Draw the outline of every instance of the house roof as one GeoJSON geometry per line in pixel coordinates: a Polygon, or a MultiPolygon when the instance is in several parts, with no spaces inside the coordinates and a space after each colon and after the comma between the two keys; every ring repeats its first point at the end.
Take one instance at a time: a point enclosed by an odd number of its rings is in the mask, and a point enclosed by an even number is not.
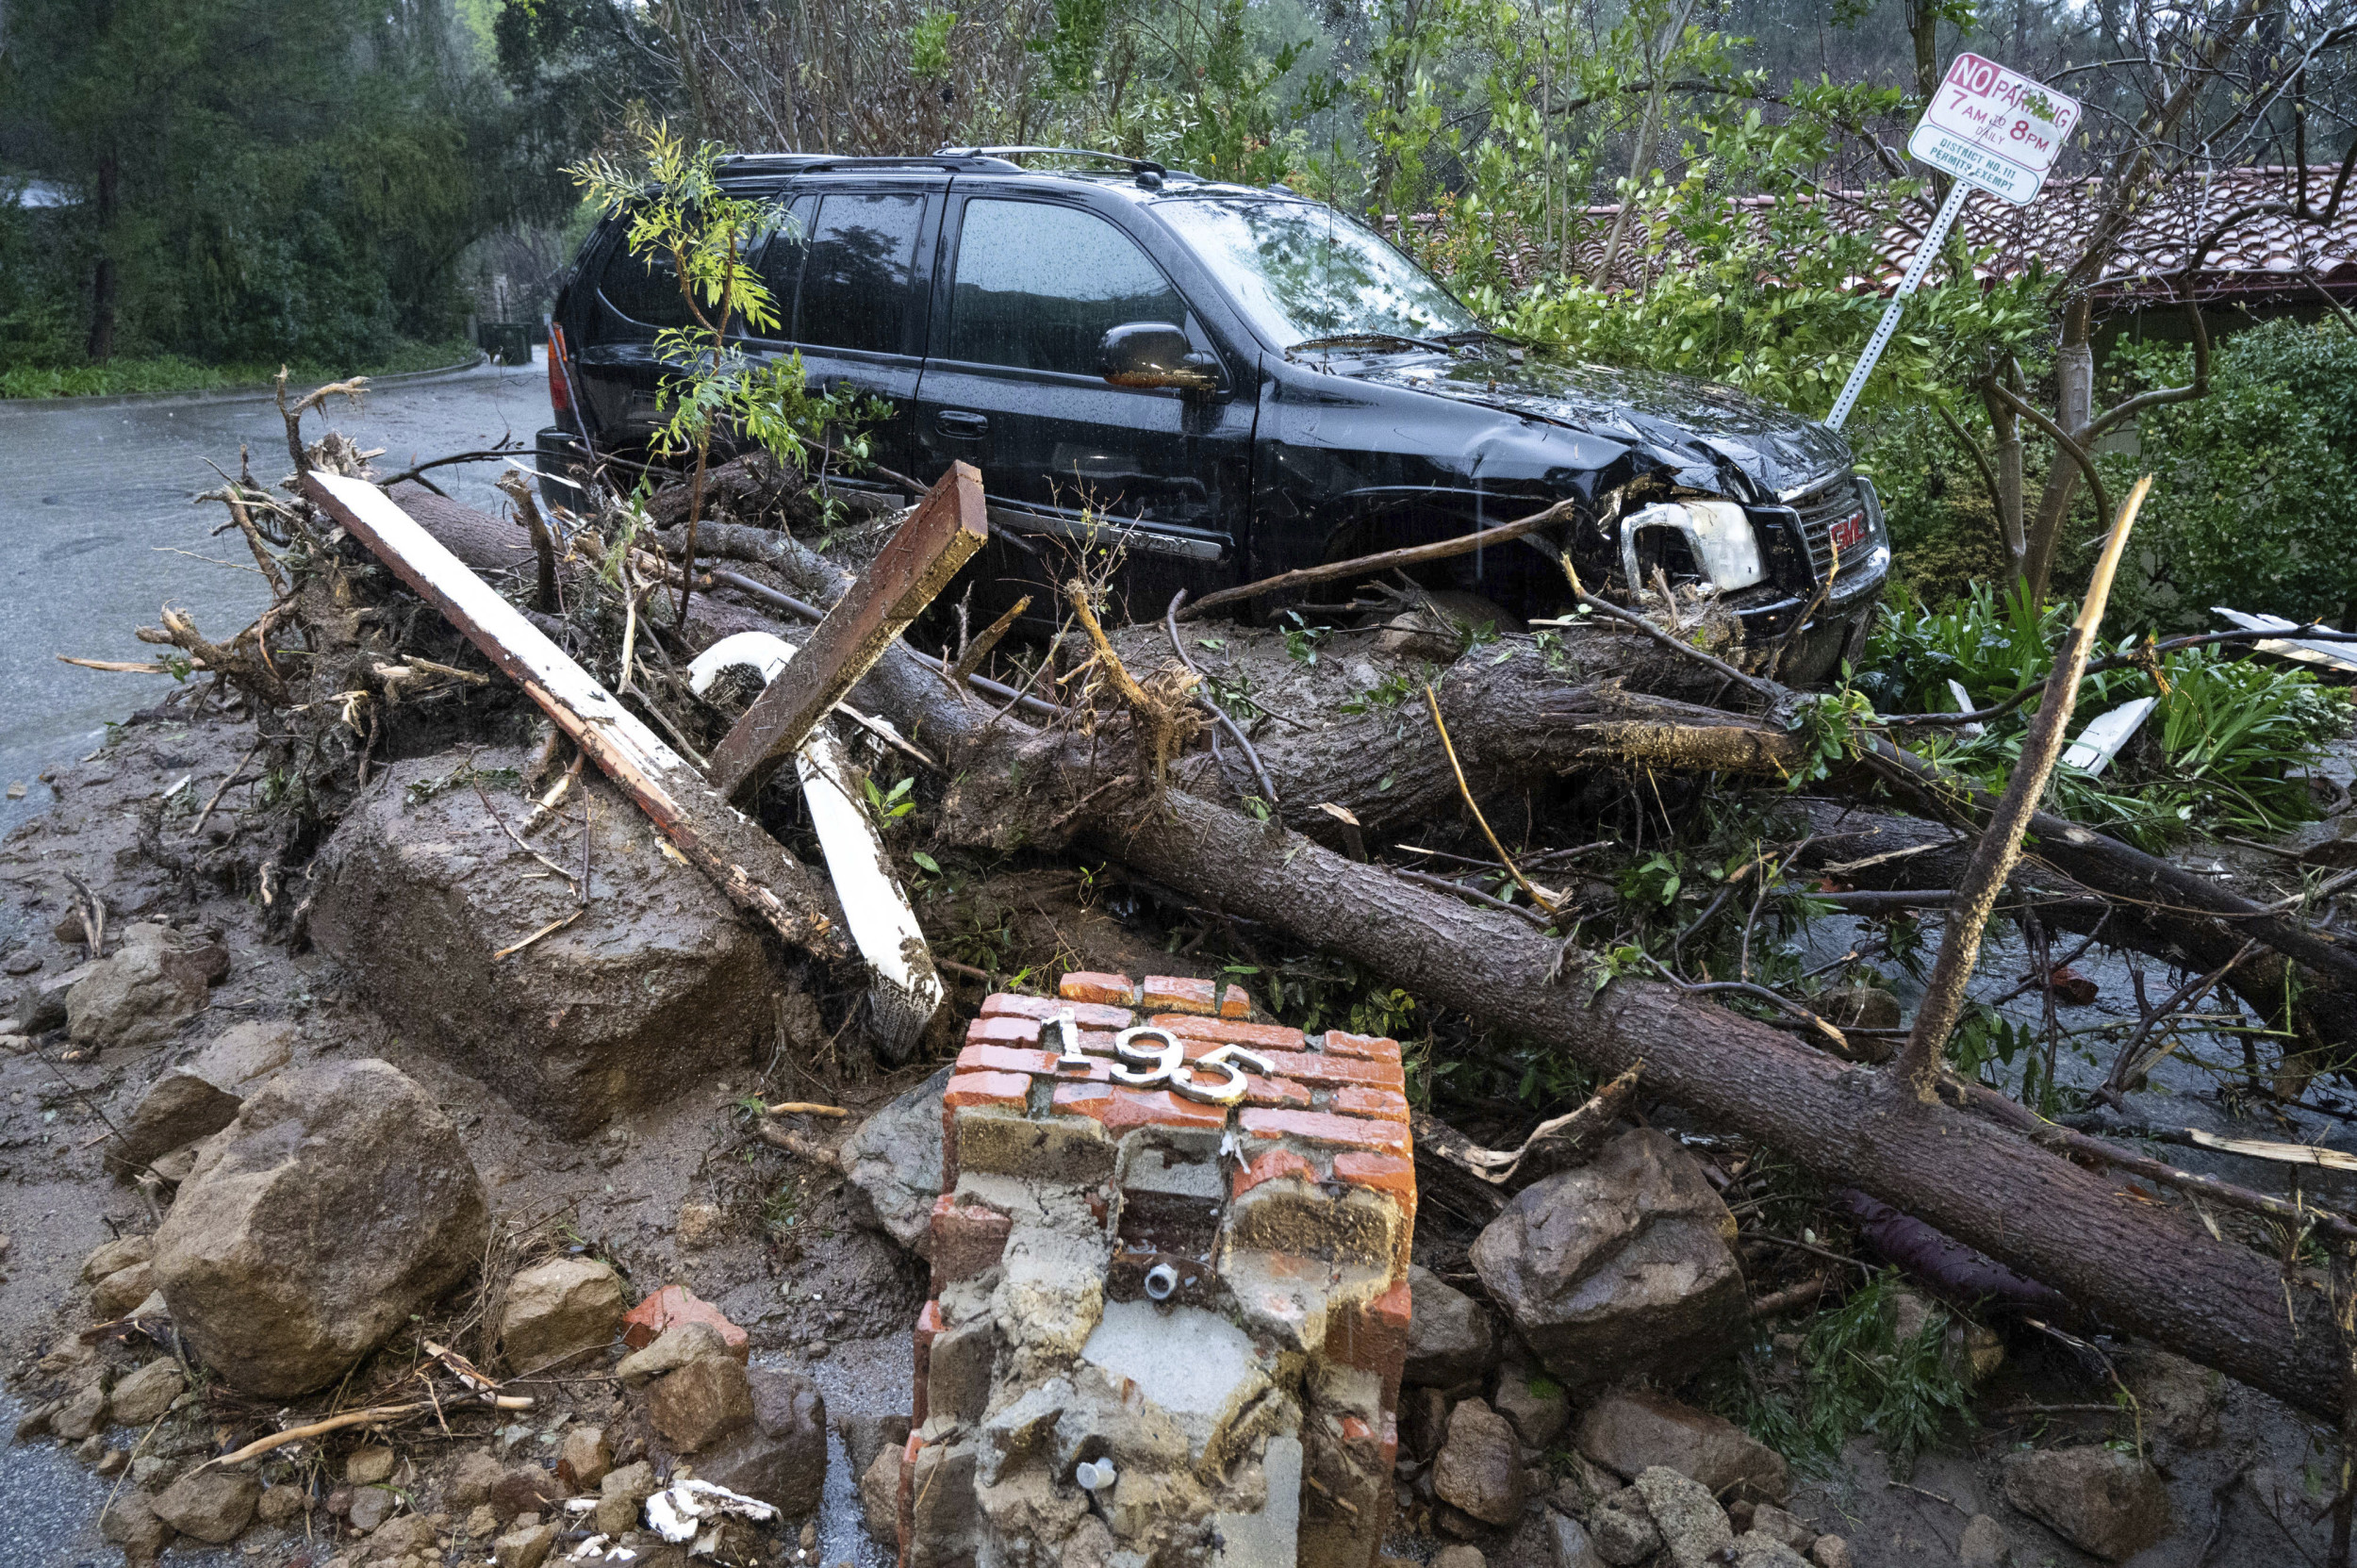
{"type": "MultiPolygon", "coordinates": [[[[2296,203],[2299,195],[2297,167],[2266,165],[2188,175],[2151,196],[2124,232],[2095,282],[2099,299],[2172,298],[2170,279],[2203,234],[2244,206],[2264,202],[2296,203]]],[[[2276,213],[2243,218],[2228,230],[2197,281],[2205,300],[2316,294],[2309,278],[2337,297],[2357,299],[2357,182],[2332,224],[2318,224],[2276,213]]],[[[1980,191],[1969,196],[1961,222],[1974,249],[1993,252],[1976,271],[1985,279],[2019,276],[2036,259],[2054,272],[2076,261],[2079,239],[2093,224],[2102,196],[2100,180],[2051,183],[2034,203],[2019,207],[1980,191]]],[[[1913,258],[1931,213],[1927,200],[1896,201],[1885,190],[1850,190],[1800,199],[1823,204],[1832,225],[1847,233],[1873,232],[1879,270],[1856,285],[1887,293],[1913,258]]],[[[1587,207],[1588,223],[1573,243],[1566,270],[1593,279],[1601,269],[1605,243],[1618,206],[1587,207]]],[[[1676,239],[1655,253],[1640,238],[1614,269],[1616,282],[1630,285],[1685,262],[1686,249],[1676,239]]],[[[1518,283],[1550,270],[1535,242],[1502,247],[1502,259],[1518,283]]],[[[2321,211],[2339,171],[2337,165],[2309,165],[2306,183],[2308,203],[2321,211]]],[[[1779,198],[1755,195],[1735,200],[1763,221],[1779,198]]]]}

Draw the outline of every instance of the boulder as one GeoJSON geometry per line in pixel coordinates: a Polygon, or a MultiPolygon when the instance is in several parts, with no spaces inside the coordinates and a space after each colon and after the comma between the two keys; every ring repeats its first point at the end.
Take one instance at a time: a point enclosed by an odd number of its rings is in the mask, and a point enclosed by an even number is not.
{"type": "Polygon", "coordinates": [[[871,1538],[877,1542],[897,1546],[898,1523],[898,1497],[905,1455],[902,1449],[887,1445],[880,1449],[868,1465],[860,1470],[860,1494],[865,1524],[871,1538]]]}
{"type": "Polygon", "coordinates": [[[1470,1256],[1484,1284],[1551,1373],[1575,1388],[1650,1372],[1682,1373],[1735,1346],[1749,1330],[1748,1303],[1742,1276],[1731,1249],[1736,1223],[1691,1157],[1659,1130],[1640,1128],[1612,1140],[1593,1163],[1526,1187],[1475,1240],[1470,1256]]]}
{"type": "Polygon", "coordinates": [[[472,1271],[489,1234],[487,1197],[454,1128],[416,1083],[382,1060],[363,1059],[316,1066],[273,1078],[243,1103],[235,1121],[210,1140],[156,1237],[155,1279],[175,1325],[192,1348],[233,1387],[269,1398],[305,1393],[333,1379],[472,1271]]]}
{"type": "Polygon", "coordinates": [[[558,1258],[523,1269],[510,1281],[501,1318],[500,1345],[509,1367],[519,1375],[552,1367],[590,1351],[602,1351],[611,1345],[627,1307],[622,1279],[610,1265],[589,1258],[558,1258]]]}
{"type": "Polygon", "coordinates": [[[78,1443],[104,1430],[108,1423],[109,1400],[103,1383],[93,1377],[89,1382],[73,1392],[49,1418],[48,1427],[52,1434],[64,1441],[78,1443]]]}
{"type": "MultiPolygon", "coordinates": [[[[759,1368],[750,1373],[754,1418],[751,1425],[722,1440],[718,1446],[696,1457],[695,1476],[773,1505],[790,1519],[816,1514],[823,1493],[828,1459],[824,1400],[811,1380],[783,1369],[759,1368]]],[[[704,1363],[734,1370],[731,1362],[704,1363]]]]}
{"type": "Polygon", "coordinates": [[[2214,1446],[2221,1440],[2226,1387],[2223,1374],[2151,1345],[2134,1345],[2118,1351],[2112,1359],[2119,1376],[2134,1395],[2147,1428],[2184,1447],[2198,1450],[2214,1446]]]}
{"type": "Polygon", "coordinates": [[[931,1213],[943,1186],[942,1096],[954,1068],[947,1065],[925,1081],[899,1096],[871,1116],[839,1147],[838,1157],[863,1217],[920,1256],[931,1256],[931,1213]]]}
{"type": "Polygon", "coordinates": [[[753,1422],[754,1411],[748,1371],[726,1357],[696,1359],[652,1383],[648,1395],[649,1413],[657,1431],[675,1452],[693,1455],[753,1422]]]}
{"type": "Polygon", "coordinates": [[[1525,1446],[1535,1449],[1546,1449],[1563,1430],[1569,1420],[1568,1400],[1562,1386],[1547,1375],[1523,1365],[1509,1363],[1501,1367],[1492,1403],[1494,1409],[1508,1421],[1525,1446]]]}
{"type": "Polygon", "coordinates": [[[1648,1390],[1614,1391],[1597,1399],[1580,1417],[1574,1434],[1574,1444],[1585,1457],[1632,1480],[1649,1467],[1663,1466],[1692,1478],[1717,1495],[1729,1496],[1739,1485],[1755,1500],[1782,1499],[1789,1489],[1786,1460],[1723,1419],[1648,1390]]]}
{"type": "Polygon", "coordinates": [[[1494,1338],[1489,1315],[1481,1304],[1420,1265],[1410,1265],[1411,1318],[1402,1380],[1411,1385],[1448,1388],[1481,1380],[1494,1358],[1494,1338]]]}
{"type": "Polygon", "coordinates": [[[99,1321],[108,1321],[128,1313],[148,1296],[155,1288],[152,1264],[142,1262],[107,1275],[92,1287],[91,1297],[92,1312],[99,1321]]]}
{"type": "Polygon", "coordinates": [[[2171,1515],[2166,1485],[2151,1466],[2136,1455],[2094,1445],[2018,1452],[2005,1457],[2002,1470],[2006,1499],[2085,1552],[2111,1560],[2123,1560],[2167,1536],[2171,1515]]]}
{"type": "Polygon", "coordinates": [[[1433,1465],[1433,1487],[1438,1497],[1485,1524],[1505,1527],[1520,1519],[1525,1498],[1525,1477],[1517,1438],[1508,1423],[1480,1399],[1465,1399],[1451,1411],[1446,1438],[1433,1465]]]}
{"type": "Polygon", "coordinates": [[[1662,1548],[1663,1541],[1641,1494],[1632,1485],[1601,1500],[1586,1521],[1597,1553],[1614,1568],[1630,1568],[1648,1560],[1662,1548]]]}
{"type": "Polygon", "coordinates": [[[311,937],[340,963],[389,1026],[408,1038],[431,1042],[520,1109],[571,1136],[745,1064],[775,1036],[780,973],[758,933],[697,869],[657,849],[659,836],[645,813],[593,770],[584,772],[568,807],[574,820],[589,810],[594,896],[577,921],[533,945],[528,963],[503,963],[493,955],[573,909],[571,887],[544,869],[487,816],[469,775],[480,781],[503,817],[519,823],[530,806],[514,783],[486,778],[524,766],[521,751],[486,751],[399,761],[384,771],[332,834],[315,861],[311,937]]]}
{"type": "Polygon", "coordinates": [[[183,935],[162,925],[141,922],[127,927],[120,949],[93,965],[65,993],[70,1038],[84,1048],[154,1045],[169,1039],[206,1004],[208,986],[226,976],[229,954],[219,944],[183,935]]]}
{"type": "Polygon", "coordinates": [[[120,1175],[131,1175],[165,1155],[222,1130],[233,1120],[245,1094],[289,1063],[296,1030],[290,1024],[250,1022],[238,1025],[200,1049],[190,1061],[170,1070],[153,1085],[105,1148],[106,1164],[120,1175]]]}
{"type": "Polygon", "coordinates": [[[123,1548],[125,1563],[132,1568],[143,1568],[158,1560],[173,1535],[173,1527],[155,1512],[152,1494],[136,1487],[120,1487],[103,1508],[98,1522],[101,1538],[123,1548]]]}
{"type": "Polygon", "coordinates": [[[133,1265],[149,1263],[154,1256],[155,1237],[145,1234],[132,1234],[101,1245],[88,1255],[82,1264],[81,1277],[87,1282],[94,1284],[111,1275],[133,1265]]]}
{"type": "Polygon", "coordinates": [[[156,1496],[152,1504],[157,1515],[178,1531],[208,1543],[221,1544],[233,1540],[253,1520],[261,1494],[261,1485],[255,1477],[224,1467],[190,1471],[156,1496]]]}
{"type": "Polygon", "coordinates": [[[1663,1540],[1664,1547],[1674,1568],[1704,1568],[1735,1539],[1728,1516],[1705,1485],[1664,1466],[1647,1467],[1633,1481],[1663,1540]]]}
{"type": "Polygon", "coordinates": [[[110,1395],[110,1416],[116,1423],[141,1428],[160,1418],[184,1390],[185,1378],[179,1364],[168,1357],[149,1362],[117,1381],[110,1395]]]}

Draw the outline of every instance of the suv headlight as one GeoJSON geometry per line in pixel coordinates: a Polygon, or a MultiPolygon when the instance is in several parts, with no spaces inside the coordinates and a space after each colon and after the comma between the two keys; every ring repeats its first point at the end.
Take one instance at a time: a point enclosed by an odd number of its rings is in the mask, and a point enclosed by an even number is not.
{"type": "Polygon", "coordinates": [[[1640,531],[1650,528],[1670,529],[1684,537],[1699,570],[1722,592],[1755,586],[1765,579],[1766,571],[1755,533],[1741,505],[1722,500],[1689,500],[1649,504],[1628,515],[1622,520],[1621,546],[1625,581],[1633,590],[1639,584],[1637,539],[1640,531]]]}

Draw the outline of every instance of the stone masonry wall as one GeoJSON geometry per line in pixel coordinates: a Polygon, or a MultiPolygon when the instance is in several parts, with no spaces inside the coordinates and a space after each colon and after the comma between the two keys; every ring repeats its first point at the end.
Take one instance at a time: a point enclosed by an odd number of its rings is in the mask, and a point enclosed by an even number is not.
{"type": "Polygon", "coordinates": [[[901,1568],[1368,1568],[1391,1513],[1397,1396],[1410,1306],[1407,1274],[1416,1198],[1402,1066],[1396,1043],[1336,1031],[1315,1037],[1256,1020],[1243,990],[1194,980],[1071,973],[1055,999],[998,994],[984,1002],[944,1095],[945,1185],[932,1215],[932,1294],[915,1330],[915,1395],[900,1498],[901,1568]],[[1164,1029],[1179,1043],[1188,1084],[1145,1054],[1168,1048],[1150,1033],[1118,1052],[1114,1035],[1136,1025],[1164,1029]],[[1236,1104],[1206,1103],[1233,1070],[1244,1078],[1236,1104]],[[1068,1009],[1077,1043],[1052,1021],[1068,1009]]]}

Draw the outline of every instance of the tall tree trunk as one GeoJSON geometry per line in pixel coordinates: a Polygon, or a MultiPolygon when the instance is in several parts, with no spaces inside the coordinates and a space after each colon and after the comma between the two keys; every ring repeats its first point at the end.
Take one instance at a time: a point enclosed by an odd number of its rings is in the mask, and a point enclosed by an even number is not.
{"type": "Polygon", "coordinates": [[[111,147],[99,158],[95,187],[95,216],[98,227],[99,248],[93,273],[91,325],[86,351],[91,361],[104,364],[114,353],[118,290],[116,263],[112,254],[113,231],[119,207],[119,162],[111,147]]]}
{"type": "MultiPolygon", "coordinates": [[[[2057,424],[2083,445],[2092,416],[2093,370],[2090,305],[2083,295],[2067,308],[2056,356],[2057,424]]],[[[2034,599],[2042,602],[2051,587],[2052,572],[2063,527],[2082,475],[2070,454],[2057,448],[2051,458],[2038,513],[2028,533],[2024,579],[2034,599]]]]}

